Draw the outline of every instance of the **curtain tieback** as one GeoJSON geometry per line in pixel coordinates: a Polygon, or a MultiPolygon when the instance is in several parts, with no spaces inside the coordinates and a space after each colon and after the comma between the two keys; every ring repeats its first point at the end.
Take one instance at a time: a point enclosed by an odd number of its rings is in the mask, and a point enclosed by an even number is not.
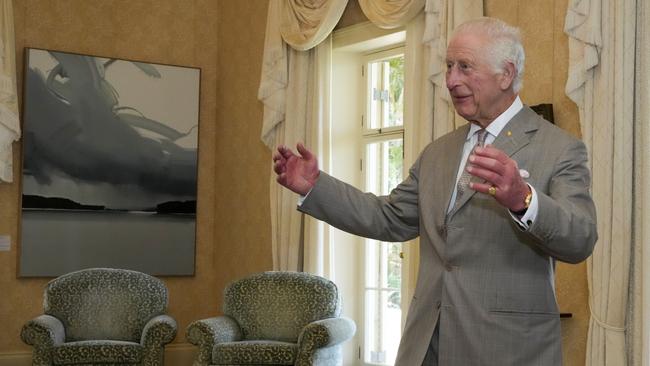
{"type": "Polygon", "coordinates": [[[619,332],[624,332],[628,329],[627,328],[626,326],[622,327],[618,327],[607,323],[599,318],[593,310],[592,298],[590,295],[589,300],[589,308],[591,316],[596,323],[601,327],[608,330],[619,332]]]}

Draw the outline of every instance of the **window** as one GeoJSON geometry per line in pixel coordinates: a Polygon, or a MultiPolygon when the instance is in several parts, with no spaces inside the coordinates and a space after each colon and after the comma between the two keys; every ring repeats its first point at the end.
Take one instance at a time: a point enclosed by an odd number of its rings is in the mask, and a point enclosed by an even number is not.
{"type": "MultiPolygon", "coordinates": [[[[404,59],[401,48],[368,55],[364,67],[367,71],[366,108],[362,137],[362,144],[364,148],[362,172],[365,181],[364,190],[380,195],[385,195],[403,180],[403,113],[404,59]]],[[[363,360],[365,364],[393,365],[401,336],[402,302],[402,243],[391,243],[364,239],[364,316],[363,323],[364,341],[363,360]]]]}
{"type": "MultiPolygon", "coordinates": [[[[325,168],[332,175],[365,191],[371,191],[380,195],[386,194],[403,179],[404,132],[408,125],[404,118],[404,46],[405,32],[401,30],[384,30],[368,23],[335,31],[333,38],[331,94],[331,123],[329,131],[329,165],[325,168]]],[[[356,322],[357,332],[353,340],[343,345],[343,365],[393,365],[410,296],[407,291],[413,287],[410,276],[409,246],[402,247],[402,243],[388,243],[370,240],[349,234],[332,227],[325,227],[323,240],[329,244],[330,278],[338,285],[342,298],[342,313],[356,322]]]]}

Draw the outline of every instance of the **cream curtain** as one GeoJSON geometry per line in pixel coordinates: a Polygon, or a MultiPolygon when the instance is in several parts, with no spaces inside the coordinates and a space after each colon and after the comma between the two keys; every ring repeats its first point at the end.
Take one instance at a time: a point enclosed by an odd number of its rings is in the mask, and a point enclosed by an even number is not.
{"type": "Polygon", "coordinates": [[[14,29],[12,0],[1,0],[0,9],[0,51],[0,181],[13,182],[12,155],[12,143],[20,138],[20,130],[16,84],[15,46],[14,37],[14,29]]]}
{"type": "MultiPolygon", "coordinates": [[[[258,98],[264,105],[264,112],[261,139],[273,151],[280,143],[292,146],[299,141],[305,142],[308,148],[317,153],[322,149],[320,145],[323,118],[328,118],[323,102],[327,100],[329,91],[327,85],[331,46],[330,34],[344,10],[347,0],[314,1],[298,0],[270,0],[268,11],[264,55],[258,98]]],[[[305,238],[317,238],[322,225],[305,217],[296,210],[297,195],[277,185],[272,171],[270,185],[270,203],[271,209],[273,266],[275,270],[303,270],[306,262],[310,272],[322,273],[322,266],[314,259],[322,249],[318,240],[309,240],[315,244],[305,248],[305,238]]]]}
{"type": "Polygon", "coordinates": [[[650,364],[650,357],[648,348],[650,323],[650,273],[648,266],[650,259],[650,227],[647,215],[650,209],[650,142],[650,86],[650,4],[646,1],[642,1],[637,4],[636,72],[635,103],[635,150],[634,169],[635,173],[634,198],[634,225],[632,267],[631,275],[633,284],[630,288],[630,306],[628,323],[628,331],[626,339],[628,345],[629,365],[639,366],[650,364]]]}
{"type": "Polygon", "coordinates": [[[381,28],[390,29],[399,27],[405,25],[415,16],[421,12],[424,5],[425,0],[358,0],[361,8],[363,12],[372,23],[381,28]]]}
{"type": "Polygon", "coordinates": [[[569,36],[570,62],[566,93],[578,105],[583,138],[589,150],[593,178],[592,191],[598,215],[598,227],[599,239],[593,254],[587,261],[589,292],[589,301],[591,312],[586,355],[587,365],[627,365],[626,332],[631,252],[633,242],[634,172],[634,131],[639,125],[634,116],[635,94],[635,20],[636,0],[607,1],[601,0],[571,0],[566,18],[565,31],[569,36]]]}
{"type": "Polygon", "coordinates": [[[281,12],[282,20],[280,31],[285,42],[293,47],[294,49],[302,51],[311,49],[322,42],[332,31],[339,20],[347,4],[348,0],[288,0],[283,3],[281,12]]]}

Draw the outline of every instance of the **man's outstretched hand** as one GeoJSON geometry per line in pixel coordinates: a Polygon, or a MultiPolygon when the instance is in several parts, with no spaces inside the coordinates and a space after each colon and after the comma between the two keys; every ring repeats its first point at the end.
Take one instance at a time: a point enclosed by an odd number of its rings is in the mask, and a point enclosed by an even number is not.
{"type": "Polygon", "coordinates": [[[277,151],[273,154],[274,170],[277,175],[277,182],[292,191],[301,195],[305,195],[311,190],[319,176],[319,170],[316,157],[301,143],[297,143],[297,150],[300,155],[296,155],[292,150],[282,145],[278,146],[277,151]]]}

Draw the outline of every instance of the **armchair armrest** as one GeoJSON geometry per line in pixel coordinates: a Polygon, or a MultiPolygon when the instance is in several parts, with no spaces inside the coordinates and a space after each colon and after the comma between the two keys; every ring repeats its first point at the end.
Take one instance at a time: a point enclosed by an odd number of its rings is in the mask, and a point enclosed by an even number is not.
{"type": "Polygon", "coordinates": [[[242,339],[242,331],[236,321],[232,318],[224,315],[195,321],[188,326],[186,336],[189,343],[196,345],[199,349],[194,365],[195,366],[209,365],[211,363],[213,346],[219,343],[239,341],[242,339]]]}
{"type": "Polygon", "coordinates": [[[176,335],[177,331],[177,323],[173,318],[167,315],[158,315],[147,322],[144,326],[140,342],[146,350],[144,353],[145,360],[143,360],[143,365],[163,365],[164,345],[172,342],[176,335]]]}
{"type": "Polygon", "coordinates": [[[33,356],[33,365],[52,365],[52,347],[62,344],[65,340],[65,329],[60,320],[52,316],[43,314],[27,322],[23,327],[21,331],[21,338],[25,343],[34,347],[33,356]]]}
{"type": "Polygon", "coordinates": [[[158,315],[147,322],[144,327],[140,342],[145,346],[151,345],[152,346],[162,346],[171,342],[172,342],[176,335],[177,331],[177,323],[173,318],[167,315],[158,315]]]}
{"type": "Polygon", "coordinates": [[[316,321],[309,324],[303,329],[298,339],[299,353],[298,353],[296,365],[312,365],[314,360],[314,356],[319,349],[326,348],[338,345],[350,339],[356,333],[356,325],[352,320],[344,317],[330,318],[316,321]]]}

